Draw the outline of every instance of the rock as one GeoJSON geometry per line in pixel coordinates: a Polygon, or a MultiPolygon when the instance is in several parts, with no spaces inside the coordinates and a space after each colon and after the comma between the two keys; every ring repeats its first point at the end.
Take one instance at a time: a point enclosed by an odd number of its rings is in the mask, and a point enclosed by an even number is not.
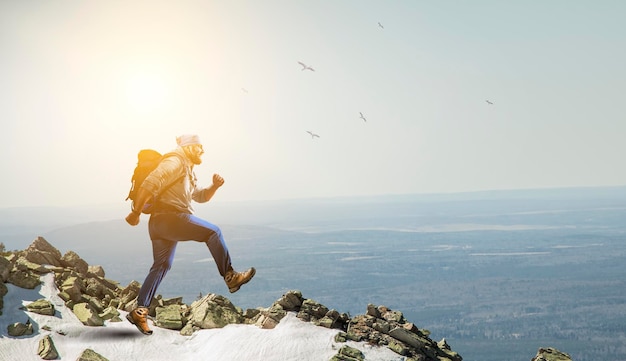
{"type": "Polygon", "coordinates": [[[129,312],[133,310],[137,304],[132,302],[137,298],[141,285],[137,281],[133,280],[124,288],[123,288],[119,294],[120,301],[119,302],[119,308],[129,312]]]}
{"type": "Polygon", "coordinates": [[[99,317],[104,320],[111,320],[115,318],[120,316],[120,314],[118,310],[114,307],[108,307],[105,309],[100,313],[99,312],[99,317]]]}
{"type": "Polygon", "coordinates": [[[364,354],[359,350],[355,348],[348,346],[342,346],[338,353],[329,360],[332,361],[361,361],[365,360],[364,354]]]}
{"type": "Polygon", "coordinates": [[[5,282],[0,282],[0,316],[2,315],[3,305],[4,305],[3,301],[3,297],[7,294],[8,290],[8,289],[4,283],[5,282]]]}
{"type": "Polygon", "coordinates": [[[72,276],[65,279],[59,288],[61,292],[66,293],[74,303],[78,303],[81,301],[84,288],[83,283],[81,279],[75,276],[72,276]]]}
{"type": "Polygon", "coordinates": [[[96,277],[90,277],[85,280],[85,293],[96,298],[101,299],[105,298],[107,295],[111,298],[115,297],[115,292],[118,288],[117,284],[116,284],[101,277],[93,275],[96,277]]]}
{"type": "Polygon", "coordinates": [[[274,303],[279,305],[286,311],[299,311],[302,304],[304,300],[300,291],[293,290],[286,293],[274,303]]]}
{"type": "Polygon", "coordinates": [[[537,355],[530,361],[572,361],[570,355],[562,352],[554,348],[550,347],[548,348],[539,348],[537,355]]]}
{"type": "Polygon", "coordinates": [[[82,294],[81,297],[81,302],[88,303],[91,308],[97,313],[100,313],[104,311],[105,307],[100,301],[100,300],[95,297],[90,296],[86,294],[82,294]]]}
{"type": "Polygon", "coordinates": [[[178,297],[166,299],[159,297],[157,302],[159,307],[164,307],[172,305],[181,305],[183,304],[182,300],[183,298],[182,297],[178,297]]]}
{"type": "Polygon", "coordinates": [[[401,342],[393,341],[391,341],[387,346],[389,349],[400,355],[404,356],[408,354],[409,352],[409,348],[401,342]]]}
{"type": "Polygon", "coordinates": [[[376,321],[372,324],[372,328],[375,330],[384,334],[388,334],[391,329],[391,328],[390,324],[386,321],[381,319],[376,319],[376,321]]]}
{"type": "Polygon", "coordinates": [[[401,341],[419,350],[425,348],[426,344],[429,344],[428,340],[423,339],[416,334],[411,332],[407,330],[402,327],[396,327],[389,331],[389,335],[397,340],[401,341]]]}
{"type": "Polygon", "coordinates": [[[39,274],[51,273],[51,270],[40,264],[35,263],[28,260],[24,257],[19,257],[15,263],[15,268],[22,271],[31,272],[39,274]]]}
{"type": "Polygon", "coordinates": [[[329,309],[323,305],[315,301],[310,299],[304,300],[300,309],[299,315],[302,313],[310,315],[312,321],[321,319],[328,313],[329,309]]]}
{"type": "Polygon", "coordinates": [[[76,361],[109,361],[109,360],[101,355],[90,349],[85,349],[81,354],[76,361]]]}
{"type": "Polygon", "coordinates": [[[53,360],[58,358],[58,353],[54,345],[52,338],[48,334],[39,341],[37,353],[42,359],[47,360],[53,360]]]}
{"type": "Polygon", "coordinates": [[[276,327],[282,318],[286,317],[287,311],[283,310],[281,306],[277,304],[273,304],[270,308],[265,310],[261,310],[260,315],[256,322],[256,325],[264,329],[272,329],[276,327]]]}
{"type": "Polygon", "coordinates": [[[182,330],[184,322],[183,317],[181,313],[181,306],[177,304],[174,304],[163,307],[157,307],[156,310],[155,324],[159,327],[174,330],[182,330]]]}
{"type": "Polygon", "coordinates": [[[84,325],[91,326],[104,326],[104,321],[92,307],[87,303],[79,303],[73,306],[73,312],[77,317],[84,325]]]}
{"type": "Polygon", "coordinates": [[[429,331],[419,329],[415,324],[406,322],[401,312],[390,310],[384,306],[368,305],[366,314],[353,317],[350,321],[346,332],[336,339],[338,342],[343,339],[359,342],[364,341],[374,345],[385,346],[400,355],[407,357],[407,360],[430,360],[453,361],[461,361],[462,357],[455,352],[451,351],[449,345],[443,340],[437,343],[428,337],[429,331]]]}
{"type": "Polygon", "coordinates": [[[180,334],[183,336],[190,336],[196,331],[200,329],[199,327],[195,326],[190,322],[189,322],[181,329],[180,334]]]}
{"type": "Polygon", "coordinates": [[[102,266],[98,265],[88,266],[88,274],[92,274],[102,278],[106,277],[105,276],[105,272],[102,266]]]}
{"type": "Polygon", "coordinates": [[[89,265],[77,254],[73,251],[69,251],[61,258],[61,262],[64,267],[72,268],[82,275],[86,275],[88,271],[89,265]]]}
{"type": "MultiPolygon", "coordinates": [[[[189,336],[199,329],[220,328],[232,323],[255,324],[262,328],[274,328],[290,312],[294,312],[299,319],[324,327],[341,329],[335,336],[335,342],[357,341],[380,346],[386,346],[407,361],[462,361],[461,357],[451,350],[445,339],[437,343],[429,338],[429,332],[405,320],[402,312],[391,310],[384,306],[367,305],[366,314],[354,317],[327,307],[313,300],[304,298],[300,291],[292,290],[285,293],[268,308],[247,309],[245,313],[223,296],[214,294],[199,297],[190,307],[182,302],[182,297],[163,299],[160,295],[152,299],[149,307],[155,326],[180,331],[181,335],[189,336]]],[[[59,290],[59,296],[83,324],[89,326],[102,326],[106,320],[121,321],[118,308],[130,312],[135,306],[141,284],[134,280],[124,289],[116,282],[104,278],[105,273],[101,266],[90,266],[72,250],[63,255],[39,237],[31,246],[28,258],[25,251],[18,251],[0,256],[0,277],[5,278],[18,287],[34,289],[41,282],[39,273],[54,272],[55,283],[59,290]],[[38,263],[32,259],[43,259],[52,264],[58,259],[62,266],[38,263]]],[[[338,361],[363,361],[362,353],[345,345],[332,359],[338,361]]],[[[55,314],[53,305],[46,300],[37,300],[24,307],[31,312],[50,315],[55,314]]],[[[49,336],[40,341],[40,351],[45,359],[59,357],[49,336]]],[[[540,349],[542,355],[532,361],[572,361],[568,358],[547,358],[559,354],[551,349],[540,349]]],[[[24,324],[17,323],[10,326],[12,335],[33,333],[30,323],[24,324]]],[[[92,350],[85,350],[78,360],[106,360],[92,350]]],[[[2,296],[8,291],[4,283],[0,281],[0,312],[2,305],[2,296]]]]}
{"type": "Polygon", "coordinates": [[[338,343],[342,343],[347,342],[347,333],[345,332],[339,332],[335,335],[334,340],[334,341],[338,343]]]}
{"type": "Polygon", "coordinates": [[[42,265],[48,264],[49,265],[58,266],[56,267],[62,266],[61,259],[61,254],[59,250],[54,247],[49,243],[42,237],[39,237],[33,241],[25,251],[24,255],[27,260],[34,263],[42,265]]]}
{"type": "Polygon", "coordinates": [[[381,318],[391,322],[395,322],[403,324],[405,321],[403,314],[399,311],[393,311],[384,306],[379,306],[379,308],[378,309],[381,315],[380,319],[381,318]]]}
{"type": "Polygon", "coordinates": [[[368,304],[366,314],[373,317],[377,318],[381,318],[381,315],[378,309],[375,305],[371,304],[368,304]]]}
{"type": "Polygon", "coordinates": [[[12,264],[7,258],[0,256],[0,283],[2,283],[6,282],[13,267],[12,264]]]}
{"type": "Polygon", "coordinates": [[[33,326],[30,321],[30,319],[25,323],[19,323],[19,322],[9,325],[8,325],[7,329],[9,336],[17,337],[27,335],[32,335],[34,331],[33,330],[33,326]]]}
{"type": "Polygon", "coordinates": [[[17,270],[10,273],[9,277],[6,281],[18,287],[26,289],[33,289],[40,285],[41,283],[39,275],[36,275],[30,272],[17,270]]]}
{"type": "Polygon", "coordinates": [[[209,294],[203,298],[192,303],[189,317],[189,321],[194,325],[203,329],[221,328],[229,324],[239,324],[243,322],[243,315],[228,299],[223,296],[214,294],[209,294]]]}
{"type": "Polygon", "coordinates": [[[32,302],[25,306],[27,311],[43,315],[54,316],[55,314],[55,310],[54,305],[49,302],[48,300],[44,299],[39,299],[33,302],[32,302]]]}
{"type": "Polygon", "coordinates": [[[262,310],[257,308],[258,309],[246,309],[244,313],[243,314],[244,318],[246,321],[246,323],[256,323],[256,319],[257,321],[261,314],[262,310]]]}

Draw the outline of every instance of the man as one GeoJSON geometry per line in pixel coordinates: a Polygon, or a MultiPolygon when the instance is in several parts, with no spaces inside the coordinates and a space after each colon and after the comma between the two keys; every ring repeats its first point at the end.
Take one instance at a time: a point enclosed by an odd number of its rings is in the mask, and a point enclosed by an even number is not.
{"type": "Polygon", "coordinates": [[[125,219],[132,226],[138,225],[142,209],[148,206],[152,207],[149,223],[149,233],[152,244],[154,262],[139,292],[136,308],[127,315],[127,319],[146,335],[152,334],[147,322],[148,308],[160,283],[172,265],[177,242],[191,240],[204,243],[208,246],[219,271],[231,293],[235,292],[255,275],[255,269],[251,268],[242,273],[234,271],[229,254],[219,227],[193,215],[192,200],[201,203],[208,202],[225,181],[219,174],[214,174],[212,185],[206,188],[197,187],[197,180],[193,171],[193,166],[201,164],[204,151],[198,135],[187,134],[176,137],[178,147],[160,162],[156,169],[149,174],[141,186],[132,207],[132,211],[125,219]]]}

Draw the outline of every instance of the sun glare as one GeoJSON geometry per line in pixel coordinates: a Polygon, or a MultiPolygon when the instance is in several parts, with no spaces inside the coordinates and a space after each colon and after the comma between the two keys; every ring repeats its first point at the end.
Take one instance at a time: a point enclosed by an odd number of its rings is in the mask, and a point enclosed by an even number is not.
{"type": "Polygon", "coordinates": [[[145,74],[139,74],[130,78],[126,85],[126,97],[130,106],[139,112],[148,112],[156,110],[162,107],[167,97],[167,88],[165,83],[162,78],[157,75],[145,74]]]}

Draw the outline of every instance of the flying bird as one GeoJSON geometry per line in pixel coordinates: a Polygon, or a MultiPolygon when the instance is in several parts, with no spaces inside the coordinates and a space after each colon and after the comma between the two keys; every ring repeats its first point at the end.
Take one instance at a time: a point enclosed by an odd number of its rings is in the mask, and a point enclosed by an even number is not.
{"type": "Polygon", "coordinates": [[[305,131],[310,134],[313,140],[316,136],[317,137],[319,138],[320,136],[316,134],[311,131],[307,131],[309,130],[305,131]]]}
{"type": "Polygon", "coordinates": [[[298,65],[299,63],[302,67],[301,71],[307,70],[316,71],[313,68],[307,65],[302,62],[298,61],[298,65]]]}
{"type": "Polygon", "coordinates": [[[493,103],[491,101],[487,100],[486,101],[489,105],[493,105],[493,103]]]}
{"type": "Polygon", "coordinates": [[[241,88],[241,89],[244,93],[248,93],[248,90],[244,88],[241,88]]]}
{"type": "Polygon", "coordinates": [[[384,29],[383,25],[379,22],[378,21],[378,26],[382,29],[384,29]]]}
{"type": "Polygon", "coordinates": [[[363,112],[359,112],[360,116],[360,118],[364,120],[366,122],[367,121],[363,114],[361,113],[363,112]]]}

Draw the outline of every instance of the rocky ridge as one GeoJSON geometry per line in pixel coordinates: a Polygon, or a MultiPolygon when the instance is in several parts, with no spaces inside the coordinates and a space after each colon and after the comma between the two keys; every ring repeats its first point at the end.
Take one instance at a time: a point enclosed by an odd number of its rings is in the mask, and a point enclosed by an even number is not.
{"type": "MultiPolygon", "coordinates": [[[[364,342],[381,347],[386,347],[410,361],[461,361],[462,357],[451,349],[444,338],[437,342],[430,339],[430,332],[406,320],[402,312],[390,309],[383,305],[368,304],[364,315],[352,316],[327,307],[311,299],[307,299],[297,290],[292,290],[279,297],[271,306],[242,310],[225,297],[217,294],[207,294],[189,305],[182,303],[182,297],[165,299],[159,295],[154,298],[149,308],[155,326],[178,331],[183,335],[188,336],[201,329],[221,328],[229,324],[247,324],[266,329],[274,328],[290,311],[304,322],[310,322],[318,326],[338,330],[334,341],[341,344],[347,341],[364,342]]],[[[119,309],[128,312],[137,306],[136,300],[141,285],[135,280],[124,286],[106,278],[104,269],[99,266],[91,266],[72,250],[63,255],[42,237],[38,237],[23,251],[5,252],[0,258],[0,318],[3,304],[2,298],[7,291],[6,282],[21,288],[34,289],[40,284],[42,275],[53,272],[58,295],[85,326],[103,326],[105,321],[121,322],[119,309]]],[[[46,335],[40,339],[37,352],[42,359],[56,359],[58,355],[51,335],[46,335]]],[[[541,348],[536,356],[530,361],[563,361],[570,360],[568,355],[551,348],[541,348]]],[[[45,299],[38,299],[25,306],[28,311],[53,317],[55,313],[54,306],[45,299]]],[[[330,361],[344,361],[363,360],[363,353],[345,344],[330,361]]],[[[16,322],[8,327],[8,336],[15,337],[32,334],[33,328],[29,320],[24,323],[16,322]]],[[[81,356],[80,360],[107,360],[88,348],[81,356]]]]}

